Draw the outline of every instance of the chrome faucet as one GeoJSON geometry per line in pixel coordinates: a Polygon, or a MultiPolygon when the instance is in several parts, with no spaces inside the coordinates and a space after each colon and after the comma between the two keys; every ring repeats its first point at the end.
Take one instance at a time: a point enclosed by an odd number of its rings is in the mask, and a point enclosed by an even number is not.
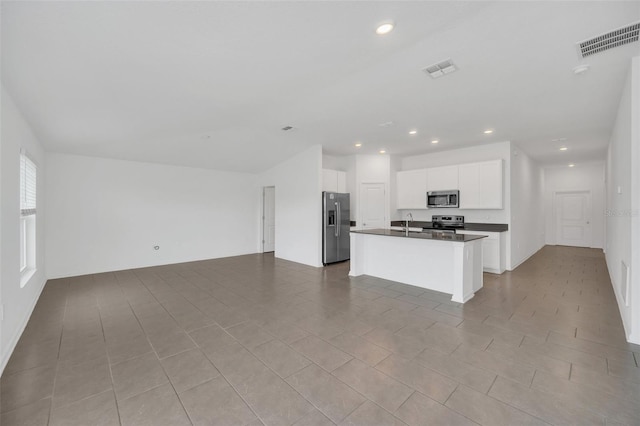
{"type": "Polygon", "coordinates": [[[409,231],[409,222],[414,220],[413,219],[412,213],[409,212],[407,215],[407,219],[405,221],[405,225],[404,230],[406,235],[408,235],[409,231]]]}

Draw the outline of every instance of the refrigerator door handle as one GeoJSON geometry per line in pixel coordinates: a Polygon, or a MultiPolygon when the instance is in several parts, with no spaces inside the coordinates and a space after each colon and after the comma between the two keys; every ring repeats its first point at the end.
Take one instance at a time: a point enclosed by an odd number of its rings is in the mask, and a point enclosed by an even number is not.
{"type": "Polygon", "coordinates": [[[335,232],[335,236],[338,237],[340,234],[341,213],[340,207],[340,203],[338,202],[335,203],[337,215],[336,220],[335,232]]]}

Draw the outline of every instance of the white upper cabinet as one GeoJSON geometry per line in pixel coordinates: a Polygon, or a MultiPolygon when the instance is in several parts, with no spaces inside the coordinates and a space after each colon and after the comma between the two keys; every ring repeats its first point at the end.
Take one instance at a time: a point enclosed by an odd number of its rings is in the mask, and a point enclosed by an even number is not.
{"type": "Polygon", "coordinates": [[[397,209],[426,209],[426,191],[451,190],[459,189],[460,193],[460,209],[503,209],[503,159],[495,160],[482,162],[397,172],[396,181],[397,209]]]}
{"type": "Polygon", "coordinates": [[[344,193],[346,192],[346,172],[328,169],[323,169],[322,191],[344,193]]]}
{"type": "Polygon", "coordinates": [[[480,163],[479,177],[480,179],[480,190],[481,204],[484,208],[489,209],[493,208],[498,209],[503,209],[503,159],[493,161],[480,163]]]}
{"type": "Polygon", "coordinates": [[[459,181],[459,165],[452,165],[454,166],[436,167],[427,169],[427,191],[454,190],[458,189],[459,181]]]}
{"type": "Polygon", "coordinates": [[[503,209],[503,159],[484,162],[459,165],[460,209],[503,209]]]}
{"type": "Polygon", "coordinates": [[[396,183],[397,205],[397,209],[426,209],[427,174],[427,169],[418,169],[420,170],[399,171],[396,175],[396,183]]]}
{"type": "Polygon", "coordinates": [[[459,189],[460,193],[459,206],[461,208],[479,208],[480,203],[479,188],[479,163],[470,163],[470,164],[459,165],[459,189]]]}

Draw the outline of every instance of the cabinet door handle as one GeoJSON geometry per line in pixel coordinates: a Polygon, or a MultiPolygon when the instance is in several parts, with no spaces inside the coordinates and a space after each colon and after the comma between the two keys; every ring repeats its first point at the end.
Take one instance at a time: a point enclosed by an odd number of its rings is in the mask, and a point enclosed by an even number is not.
{"type": "Polygon", "coordinates": [[[337,202],[335,204],[337,211],[337,220],[335,232],[335,236],[337,237],[340,235],[341,217],[341,213],[340,204],[341,203],[337,202]]]}

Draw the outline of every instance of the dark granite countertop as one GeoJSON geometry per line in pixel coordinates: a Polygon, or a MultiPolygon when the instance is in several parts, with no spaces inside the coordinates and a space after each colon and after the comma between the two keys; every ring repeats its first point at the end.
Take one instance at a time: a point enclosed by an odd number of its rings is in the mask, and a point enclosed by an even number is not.
{"type": "MultiPolygon", "coordinates": [[[[508,231],[508,224],[479,223],[465,223],[464,228],[460,228],[460,230],[478,231],[491,232],[503,232],[508,231]]],[[[414,227],[426,229],[435,229],[432,224],[432,222],[420,221],[410,221],[409,224],[410,227],[414,227]]],[[[392,221],[390,226],[404,226],[405,221],[392,221]]]]}
{"type": "Polygon", "coordinates": [[[420,232],[409,232],[408,235],[403,231],[399,231],[387,229],[369,229],[371,230],[366,230],[350,231],[354,233],[394,237],[408,238],[443,241],[456,242],[467,242],[479,239],[486,238],[486,236],[444,233],[420,232]]]}

